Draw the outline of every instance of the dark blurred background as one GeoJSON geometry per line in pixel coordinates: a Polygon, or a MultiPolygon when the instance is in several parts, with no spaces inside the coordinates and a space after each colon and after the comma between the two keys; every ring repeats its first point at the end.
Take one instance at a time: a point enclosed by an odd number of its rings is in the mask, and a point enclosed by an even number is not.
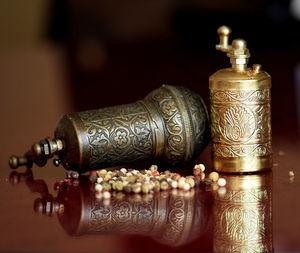
{"type": "Polygon", "coordinates": [[[216,70],[229,65],[229,60],[222,54],[215,52],[215,44],[219,41],[215,31],[219,26],[225,24],[231,27],[233,31],[232,38],[242,37],[246,39],[253,56],[252,61],[263,63],[270,61],[260,55],[272,54],[286,52],[294,54],[299,52],[300,26],[300,1],[296,0],[259,1],[221,0],[212,1],[202,0],[133,0],[129,1],[111,0],[64,1],[56,0],[51,3],[47,34],[48,38],[65,46],[67,52],[74,90],[75,105],[80,109],[84,107],[93,108],[106,103],[115,104],[111,96],[103,96],[103,92],[113,93],[113,98],[121,103],[140,98],[140,91],[147,92],[165,82],[178,85],[184,85],[201,90],[206,98],[208,76],[216,70]],[[82,99],[86,100],[82,105],[82,99]]]}
{"type": "MultiPolygon", "coordinates": [[[[250,63],[261,63],[265,70],[269,71],[274,80],[274,100],[288,101],[290,110],[282,113],[274,113],[273,121],[282,120],[286,118],[296,118],[296,105],[289,95],[294,95],[294,69],[299,59],[300,31],[300,0],[255,0],[251,1],[229,0],[132,0],[128,1],[118,0],[107,0],[65,1],[57,0],[51,3],[47,34],[48,38],[65,46],[70,74],[70,83],[72,87],[74,107],[78,110],[94,108],[122,103],[127,103],[141,98],[153,89],[164,83],[186,86],[200,93],[208,103],[208,77],[218,69],[229,66],[229,59],[223,54],[215,51],[215,45],[218,41],[216,30],[219,26],[225,24],[231,27],[233,31],[232,38],[242,37],[247,40],[252,56],[250,63]],[[278,73],[284,82],[279,82],[278,73]]],[[[282,102],[275,104],[273,109],[281,111],[282,102]]],[[[292,127],[295,131],[295,122],[288,123],[287,131],[292,127]]],[[[274,123],[273,131],[278,131],[274,123]]]]}
{"type": "MultiPolygon", "coordinates": [[[[34,141],[53,135],[56,123],[65,113],[133,102],[164,83],[185,86],[199,93],[209,106],[208,77],[217,70],[230,66],[229,60],[224,53],[214,50],[219,40],[216,31],[220,25],[229,25],[233,31],[230,41],[238,37],[246,39],[251,55],[249,64],[259,63],[272,77],[272,119],[275,181],[274,186],[274,247],[278,250],[299,249],[299,220],[295,215],[299,207],[296,196],[298,189],[288,182],[288,170],[299,170],[300,110],[300,0],[94,0],[0,0],[0,7],[0,165],[0,184],[3,203],[0,207],[2,232],[0,252],[30,252],[44,252],[46,247],[48,252],[99,252],[98,246],[105,252],[117,252],[127,248],[127,252],[139,252],[144,249],[149,252],[165,252],[163,247],[158,251],[158,244],[145,238],[129,238],[119,236],[87,237],[83,240],[68,237],[59,224],[36,216],[32,211],[32,197],[24,187],[10,189],[7,177],[10,171],[7,162],[10,155],[24,153],[34,141]]],[[[35,178],[46,178],[49,186],[63,178],[65,174],[62,168],[55,168],[49,162],[46,168],[34,168],[35,178]]],[[[173,251],[198,252],[200,248],[210,251],[213,243],[209,237],[188,245],[185,249],[175,249],[173,251]]],[[[209,168],[210,151],[209,146],[198,159],[209,168]]]]}
{"type": "MultiPolygon", "coordinates": [[[[224,53],[216,52],[215,45],[219,42],[216,30],[220,25],[229,25],[233,31],[230,41],[238,37],[246,39],[251,55],[250,64],[260,63],[266,71],[270,73],[273,79],[273,134],[288,132],[298,133],[300,106],[300,77],[298,64],[300,60],[300,0],[254,0],[250,1],[232,0],[105,0],[35,0],[21,1],[13,0],[0,2],[1,22],[0,46],[2,54],[7,56],[6,60],[2,60],[2,65],[17,68],[21,55],[18,59],[18,53],[26,51],[26,59],[23,63],[27,69],[26,77],[30,79],[30,75],[41,75],[38,81],[40,90],[43,83],[52,78],[54,74],[46,63],[43,70],[40,69],[43,61],[54,61],[54,65],[59,67],[59,83],[55,78],[51,82],[64,87],[63,92],[59,92],[64,103],[68,104],[65,110],[77,111],[131,102],[144,97],[147,93],[165,83],[175,85],[183,85],[201,94],[208,105],[208,77],[218,69],[230,66],[229,60],[224,53]],[[41,52],[45,57],[31,65],[29,58],[41,52]],[[41,51],[34,50],[42,47],[41,51]]],[[[37,102],[39,90],[35,89],[35,106],[47,107],[46,114],[55,102],[47,101],[47,106],[42,105],[44,101],[37,102]]],[[[1,81],[2,91],[5,92],[5,86],[10,86],[5,78],[1,81]]],[[[18,75],[16,71],[10,70],[11,75],[18,75]]],[[[12,92],[17,92],[20,83],[16,87],[12,92]]],[[[16,83],[8,76],[9,82],[16,83]]]]}

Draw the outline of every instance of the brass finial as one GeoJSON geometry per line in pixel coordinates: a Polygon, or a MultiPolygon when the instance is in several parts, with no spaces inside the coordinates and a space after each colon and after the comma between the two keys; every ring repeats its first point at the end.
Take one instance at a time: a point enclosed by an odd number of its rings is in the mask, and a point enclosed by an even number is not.
{"type": "Polygon", "coordinates": [[[15,169],[20,166],[24,165],[28,165],[29,163],[29,161],[27,157],[25,156],[21,156],[19,157],[14,155],[10,157],[9,162],[9,166],[13,169],[15,169]]]}
{"type": "Polygon", "coordinates": [[[231,33],[231,29],[229,27],[225,26],[221,26],[217,31],[218,35],[219,33],[220,42],[217,46],[216,44],[216,49],[221,51],[223,52],[227,52],[227,56],[230,57],[230,61],[232,65],[232,68],[237,71],[243,71],[247,68],[248,59],[250,56],[249,50],[247,48],[247,44],[245,40],[241,39],[236,39],[232,41],[232,46],[228,45],[228,40],[231,33]]]}
{"type": "Polygon", "coordinates": [[[239,50],[239,51],[243,51],[243,53],[246,49],[247,44],[245,40],[241,39],[236,39],[232,41],[232,48],[234,49],[233,51],[235,52],[239,50]]]}
{"type": "Polygon", "coordinates": [[[216,46],[217,49],[223,51],[223,50],[228,48],[228,40],[231,33],[231,29],[229,27],[225,26],[222,26],[218,28],[217,32],[219,35],[220,41],[219,45],[216,46]]]}
{"type": "Polygon", "coordinates": [[[53,155],[63,150],[63,144],[61,140],[59,139],[54,139],[48,138],[40,141],[32,145],[31,150],[26,153],[25,156],[11,156],[9,160],[9,165],[12,169],[16,169],[17,167],[25,165],[31,167],[33,162],[34,163],[35,163],[39,166],[44,166],[46,163],[47,159],[51,158],[53,155]]]}

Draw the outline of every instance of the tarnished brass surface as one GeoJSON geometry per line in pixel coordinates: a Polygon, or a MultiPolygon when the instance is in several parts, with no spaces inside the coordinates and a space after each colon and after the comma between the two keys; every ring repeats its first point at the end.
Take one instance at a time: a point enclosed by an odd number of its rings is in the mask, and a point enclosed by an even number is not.
{"type": "Polygon", "coordinates": [[[55,154],[60,158],[55,160],[55,165],[61,164],[68,170],[76,170],[82,172],[107,167],[111,167],[149,159],[156,160],[161,160],[169,164],[174,165],[186,162],[198,155],[207,144],[209,139],[209,128],[208,115],[204,104],[200,96],[185,88],[165,85],[147,95],[145,99],[135,103],[82,112],[66,114],[60,121],[55,131],[55,139],[45,139],[34,145],[31,151],[21,158],[11,157],[10,164],[12,168],[25,164],[35,162],[42,165],[55,154]]]}
{"type": "Polygon", "coordinates": [[[264,174],[252,175],[227,175],[223,177],[227,180],[226,192],[221,191],[215,192],[215,200],[213,213],[214,217],[214,237],[213,248],[215,253],[230,253],[234,252],[261,253],[273,252],[272,219],[272,174],[269,172],[264,174]]]}
{"type": "Polygon", "coordinates": [[[226,52],[232,63],[232,68],[222,69],[213,74],[209,79],[211,110],[211,125],[213,165],[215,170],[222,172],[254,172],[272,169],[271,125],[270,95],[271,81],[271,77],[265,72],[260,70],[261,66],[257,64],[251,68],[247,68],[247,63],[250,56],[249,51],[244,40],[234,40],[231,47],[228,44],[228,37],[230,33],[230,29],[226,27],[222,27],[218,30],[220,37],[220,43],[216,49],[226,52]]]}

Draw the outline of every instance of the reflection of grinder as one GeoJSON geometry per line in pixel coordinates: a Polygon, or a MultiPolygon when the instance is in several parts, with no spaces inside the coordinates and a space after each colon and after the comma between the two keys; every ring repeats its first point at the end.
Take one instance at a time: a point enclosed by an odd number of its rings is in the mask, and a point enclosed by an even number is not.
{"type": "Polygon", "coordinates": [[[215,195],[214,212],[214,240],[213,247],[215,253],[240,252],[262,252],[260,253],[272,252],[273,248],[272,229],[272,173],[252,175],[228,175],[223,177],[227,179],[226,192],[219,191],[215,195]]]}
{"type": "Polygon", "coordinates": [[[43,180],[34,180],[31,171],[29,170],[25,173],[12,172],[10,177],[12,182],[17,183],[21,181],[16,178],[23,177],[30,189],[40,189],[38,191],[42,196],[34,201],[34,207],[35,211],[50,216],[56,214],[62,226],[68,234],[77,236],[91,234],[134,234],[150,236],[161,243],[176,246],[182,245],[202,236],[207,232],[210,222],[209,216],[212,202],[210,194],[202,192],[183,192],[176,195],[166,192],[156,193],[155,195],[143,194],[132,194],[126,195],[120,192],[113,195],[109,204],[105,204],[105,200],[103,201],[96,198],[94,190],[94,183],[90,182],[86,176],[80,176],[79,180],[69,180],[56,184],[55,189],[59,190],[56,198],[48,193],[48,188],[43,180]],[[39,187],[42,181],[44,187],[39,187]]]}
{"type": "Polygon", "coordinates": [[[45,139],[33,145],[32,150],[23,157],[11,156],[10,165],[13,169],[21,165],[30,165],[34,162],[40,166],[45,165],[46,161],[54,155],[58,155],[59,159],[54,160],[56,165],[62,164],[68,170],[73,170],[81,172],[107,167],[111,167],[128,163],[148,160],[161,160],[172,165],[179,164],[190,160],[198,155],[208,142],[208,118],[205,106],[200,96],[182,87],[163,85],[162,87],[152,92],[143,100],[130,104],[76,113],[71,113],[64,116],[58,124],[55,133],[55,139],[45,139]]]}
{"type": "Polygon", "coordinates": [[[271,131],[270,95],[271,81],[270,76],[265,72],[261,70],[261,66],[256,64],[251,68],[247,68],[247,63],[250,56],[249,51],[246,47],[246,42],[241,39],[233,40],[232,45],[228,45],[228,37],[231,32],[228,27],[223,26],[218,29],[220,37],[220,43],[216,48],[221,51],[226,52],[232,65],[232,68],[221,69],[212,75],[209,80],[210,86],[211,108],[211,121],[213,164],[215,170],[222,172],[253,172],[267,170],[272,167],[271,131]]]}
{"type": "Polygon", "coordinates": [[[135,234],[151,236],[162,243],[166,243],[170,245],[177,246],[187,243],[204,234],[207,230],[209,219],[209,210],[210,206],[207,202],[207,195],[203,193],[193,195],[188,191],[185,196],[173,195],[166,192],[158,193],[152,196],[148,195],[135,194],[127,195],[121,193],[113,195],[109,205],[105,204],[103,200],[97,200],[93,191],[89,190],[93,184],[88,182],[81,178],[79,186],[61,186],[55,201],[64,206],[64,212],[58,214],[59,221],[66,231],[72,235],[97,234],[135,234]]]}

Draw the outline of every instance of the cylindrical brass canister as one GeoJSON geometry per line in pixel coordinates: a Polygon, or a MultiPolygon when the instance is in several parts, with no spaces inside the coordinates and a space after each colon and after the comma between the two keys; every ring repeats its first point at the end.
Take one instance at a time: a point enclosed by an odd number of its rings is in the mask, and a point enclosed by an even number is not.
{"type": "Polygon", "coordinates": [[[55,154],[60,158],[54,161],[56,165],[62,164],[66,169],[82,172],[121,165],[128,163],[139,162],[149,159],[153,162],[158,160],[168,164],[174,165],[186,162],[197,156],[207,144],[209,139],[209,123],[207,110],[200,96],[186,88],[164,85],[148,94],[145,99],[131,104],[115,106],[101,109],[67,114],[60,121],[55,131],[55,139],[45,139],[34,145],[29,155],[19,158],[14,156],[10,160],[10,164],[13,169],[19,165],[34,162],[41,166],[45,164],[45,159],[51,158],[55,154]]]}
{"type": "Polygon", "coordinates": [[[232,64],[232,68],[222,69],[210,76],[209,80],[211,107],[211,125],[213,165],[215,170],[222,172],[230,172],[237,173],[261,171],[271,169],[272,165],[271,130],[270,94],[271,82],[270,76],[265,72],[260,70],[260,65],[254,65],[253,68],[247,68],[247,62],[250,55],[246,46],[246,42],[240,39],[233,41],[232,46],[226,44],[228,39],[224,40],[224,37],[228,36],[230,32],[229,28],[225,27],[221,27],[218,31],[220,35],[221,43],[217,48],[222,51],[227,52],[232,64]]]}
{"type": "Polygon", "coordinates": [[[223,177],[227,180],[226,189],[220,188],[215,194],[215,200],[213,214],[214,216],[213,249],[215,253],[251,252],[264,253],[273,252],[272,219],[272,173],[268,173],[253,175],[227,175],[223,177]]]}

